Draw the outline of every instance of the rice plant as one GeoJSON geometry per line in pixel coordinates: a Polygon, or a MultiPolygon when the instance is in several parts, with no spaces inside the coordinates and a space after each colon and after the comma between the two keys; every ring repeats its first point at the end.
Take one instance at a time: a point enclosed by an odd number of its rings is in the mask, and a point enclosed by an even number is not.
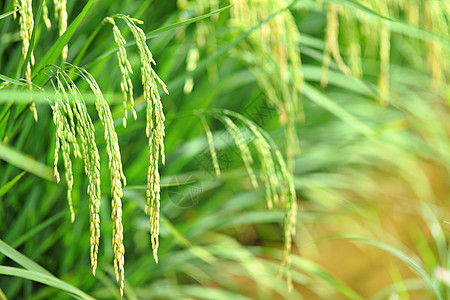
{"type": "Polygon", "coordinates": [[[82,1],[8,0],[0,5],[0,248],[0,299],[9,299],[369,299],[446,299],[450,296],[449,223],[450,144],[449,139],[449,6],[446,1],[401,0],[299,1],[242,0],[224,1],[82,1]]]}

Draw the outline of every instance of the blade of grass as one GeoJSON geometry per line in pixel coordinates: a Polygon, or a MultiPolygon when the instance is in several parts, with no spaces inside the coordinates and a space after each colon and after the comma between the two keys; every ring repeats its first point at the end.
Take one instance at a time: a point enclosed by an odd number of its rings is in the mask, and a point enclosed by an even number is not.
{"type": "Polygon", "coordinates": [[[7,193],[17,182],[26,172],[24,170],[23,172],[19,174],[14,178],[10,181],[0,188],[0,197],[7,193]]]}
{"type": "Polygon", "coordinates": [[[0,80],[2,80],[6,82],[9,82],[16,85],[23,86],[28,86],[27,84],[15,79],[9,77],[4,75],[0,74],[0,80]]]}
{"type": "Polygon", "coordinates": [[[64,291],[68,293],[79,297],[82,299],[93,300],[94,298],[88,295],[77,288],[57,278],[52,275],[44,274],[36,271],[26,270],[19,268],[14,267],[0,266],[0,274],[5,275],[13,276],[35,281],[46,285],[51,286],[64,291]]]}
{"type": "Polygon", "coordinates": [[[19,252],[7,244],[2,240],[0,238],[0,252],[23,267],[28,270],[37,272],[49,276],[53,276],[48,271],[35,262],[19,252]]]}
{"type": "Polygon", "coordinates": [[[375,136],[375,134],[372,129],[365,124],[349,113],[343,108],[330,99],[329,97],[318,90],[311,85],[305,82],[303,85],[302,92],[305,96],[318,105],[324,108],[333,114],[352,127],[357,131],[366,136],[371,138],[375,136]]]}
{"type": "Polygon", "coordinates": [[[83,9],[73,22],[70,25],[65,32],[64,32],[47,52],[46,54],[39,63],[34,69],[32,73],[32,77],[35,78],[33,82],[38,85],[42,83],[45,78],[45,74],[41,74],[37,75],[46,65],[50,65],[55,63],[58,58],[61,54],[63,48],[67,45],[69,41],[82,21],[93,4],[95,0],[89,0],[89,2],[85,5],[83,9]]]}
{"type": "Polygon", "coordinates": [[[20,10],[18,9],[11,11],[0,15],[0,20],[9,16],[13,14],[18,11],[20,10]]]}
{"type": "Polygon", "coordinates": [[[5,145],[0,144],[0,159],[5,161],[12,165],[29,172],[42,178],[50,181],[55,182],[55,178],[54,178],[52,169],[42,163],[37,161],[34,159],[27,156],[13,148],[5,145]]]}

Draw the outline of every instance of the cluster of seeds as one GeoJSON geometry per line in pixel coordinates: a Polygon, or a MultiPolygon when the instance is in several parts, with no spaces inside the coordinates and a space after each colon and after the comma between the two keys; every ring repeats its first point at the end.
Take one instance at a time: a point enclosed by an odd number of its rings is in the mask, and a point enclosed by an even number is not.
{"type": "MultiPolygon", "coordinates": [[[[253,159],[248,145],[250,141],[245,138],[243,132],[251,136],[251,140],[256,149],[259,160],[261,164],[261,170],[260,177],[265,187],[267,204],[270,210],[275,205],[282,206],[285,212],[284,225],[284,247],[282,261],[280,269],[280,275],[284,275],[287,279],[289,290],[293,288],[290,270],[290,261],[289,254],[291,250],[292,239],[295,234],[297,213],[298,207],[297,208],[296,193],[293,178],[289,170],[281,153],[268,135],[260,128],[256,124],[239,114],[228,110],[217,111],[216,109],[209,114],[222,122],[230,135],[239,149],[243,160],[252,183],[255,188],[259,185],[252,167],[253,159]],[[232,118],[236,119],[245,127],[241,130],[232,118]]],[[[210,145],[210,150],[214,147],[210,145]]]]}
{"type": "Polygon", "coordinates": [[[123,126],[126,127],[127,121],[127,104],[129,100],[131,107],[132,113],[135,120],[137,119],[137,115],[134,106],[133,89],[133,85],[130,76],[133,72],[130,64],[128,59],[125,47],[126,41],[122,35],[113,18],[107,17],[105,20],[113,25],[113,32],[115,41],[118,47],[117,55],[120,69],[122,75],[121,86],[121,90],[124,96],[123,107],[124,109],[123,126]]]}
{"type": "Polygon", "coordinates": [[[59,183],[60,177],[58,170],[58,154],[61,149],[62,151],[65,169],[65,175],[68,188],[67,193],[72,222],[74,222],[75,215],[72,203],[71,193],[73,185],[72,164],[70,156],[70,144],[72,146],[75,157],[82,157],[84,161],[84,171],[88,178],[88,185],[87,192],[89,196],[90,224],[90,230],[91,234],[90,243],[90,253],[92,270],[94,275],[97,267],[97,258],[100,235],[100,220],[99,216],[101,195],[100,184],[100,158],[97,146],[95,142],[94,127],[91,119],[89,115],[84,101],[77,87],[68,74],[63,69],[58,68],[54,76],[54,86],[56,93],[53,108],[53,119],[56,126],[56,139],[54,169],[55,176],[59,183]],[[80,141],[81,149],[77,142],[75,131],[77,132],[80,141]]]}
{"type": "Polygon", "coordinates": [[[114,126],[114,121],[109,106],[102,93],[95,79],[85,70],[79,67],[74,66],[78,71],[80,75],[89,85],[96,98],[95,104],[99,117],[104,129],[104,136],[107,145],[106,149],[108,156],[110,173],[111,187],[111,199],[113,230],[113,238],[114,266],[116,279],[120,284],[120,292],[123,296],[124,282],[124,257],[125,249],[123,243],[122,205],[123,188],[126,184],[126,179],[123,171],[120,151],[118,142],[118,138],[114,126]]]}
{"type": "MultiPolygon", "coordinates": [[[[20,25],[20,35],[22,42],[22,56],[24,60],[25,60],[30,47],[30,42],[33,30],[34,24],[33,14],[32,9],[32,0],[19,0],[14,0],[14,8],[18,10],[20,15],[19,21],[20,25]]],[[[31,52],[30,61],[27,63],[25,77],[26,81],[30,84],[30,90],[31,88],[31,65],[34,65],[35,61],[33,52],[31,52]]],[[[38,120],[37,110],[34,102],[32,102],[30,108],[36,121],[38,120]]],[[[14,13],[14,17],[16,18],[16,13],[14,13]]]]}
{"type": "MultiPolygon", "coordinates": [[[[186,70],[188,73],[194,71],[197,67],[201,52],[205,51],[208,56],[213,55],[217,50],[217,42],[216,38],[217,34],[215,28],[215,22],[218,18],[218,15],[214,15],[206,21],[199,21],[194,24],[194,43],[188,51],[186,58],[186,70]]],[[[214,10],[219,9],[219,0],[198,0],[194,1],[178,0],[177,3],[179,11],[181,11],[180,19],[186,18],[190,15],[191,11],[195,11],[197,15],[202,15],[214,10]]],[[[215,84],[218,80],[218,75],[217,64],[213,61],[209,61],[206,65],[209,80],[215,84]]],[[[189,74],[185,80],[183,92],[186,94],[190,94],[194,87],[194,77],[189,74]]],[[[177,39],[182,40],[185,38],[185,33],[186,27],[177,28],[177,39]]]]}
{"type": "Polygon", "coordinates": [[[300,93],[303,81],[301,66],[300,54],[298,50],[300,41],[300,34],[294,19],[290,12],[286,9],[289,1],[255,0],[232,0],[231,17],[232,24],[242,31],[248,30],[249,27],[256,26],[262,22],[259,29],[252,32],[247,41],[238,51],[241,57],[245,58],[258,82],[259,86],[263,89],[269,101],[278,109],[281,124],[286,126],[286,135],[289,142],[286,146],[288,167],[292,171],[294,167],[294,157],[300,153],[297,131],[297,122],[303,120],[303,112],[300,105],[300,93]]]}
{"type": "MultiPolygon", "coordinates": [[[[379,72],[378,76],[379,100],[381,104],[387,105],[389,97],[389,75],[390,57],[391,21],[378,17],[374,18],[372,13],[362,10],[356,10],[340,5],[328,3],[324,4],[318,0],[317,2],[326,6],[327,24],[325,29],[326,41],[324,56],[322,78],[322,85],[325,86],[327,81],[327,71],[331,53],[341,71],[357,77],[362,77],[361,48],[361,38],[365,39],[364,55],[379,60],[379,72]],[[343,23],[342,30],[346,44],[349,67],[346,66],[339,54],[338,35],[339,22],[343,23]]],[[[448,38],[450,35],[448,29],[450,25],[448,18],[450,7],[445,1],[407,0],[396,1],[388,0],[360,0],[359,3],[376,14],[392,19],[403,18],[413,28],[422,28],[431,33],[448,38]]],[[[427,51],[427,56],[424,62],[429,66],[433,80],[432,87],[436,91],[448,75],[448,62],[441,57],[449,57],[449,50],[444,44],[436,40],[425,38],[423,43],[427,51]]],[[[423,58],[418,56],[414,58],[419,66],[423,58]]]]}
{"type": "MultiPolygon", "coordinates": [[[[54,3],[55,17],[59,22],[58,21],[59,34],[61,35],[66,31],[67,27],[68,16],[67,11],[67,0],[54,0],[54,3]]],[[[62,51],[62,57],[63,61],[66,61],[68,53],[68,47],[66,44],[62,51]]]]}
{"type": "Polygon", "coordinates": [[[160,157],[163,164],[165,163],[164,144],[165,127],[164,122],[165,118],[159,92],[157,87],[162,87],[166,94],[168,93],[165,83],[161,80],[153,69],[151,64],[156,65],[151,53],[146,43],[146,37],[144,32],[135,24],[143,22],[124,15],[119,14],[105,20],[113,24],[113,28],[115,39],[119,49],[117,53],[122,74],[122,91],[133,106],[131,80],[129,80],[129,75],[132,71],[127,58],[124,45],[125,41],[121,35],[119,29],[115,24],[113,18],[123,19],[130,29],[136,42],[140,58],[144,100],[146,104],[146,134],[149,139],[149,166],[147,178],[147,193],[146,191],[147,202],[145,208],[145,212],[150,214],[150,229],[154,261],[158,262],[157,252],[159,245],[160,192],[160,185],[159,162],[160,157]]]}

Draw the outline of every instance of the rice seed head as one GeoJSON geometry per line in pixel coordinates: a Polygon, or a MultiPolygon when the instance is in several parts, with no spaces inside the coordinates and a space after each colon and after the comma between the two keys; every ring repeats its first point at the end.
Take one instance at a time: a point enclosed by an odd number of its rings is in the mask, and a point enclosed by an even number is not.
{"type": "MultiPolygon", "coordinates": [[[[266,197],[268,204],[270,210],[274,204],[281,205],[285,210],[283,237],[284,244],[283,249],[283,256],[281,262],[279,276],[285,276],[290,292],[293,288],[292,279],[290,271],[290,265],[291,263],[289,255],[292,247],[292,240],[296,231],[296,222],[298,210],[295,187],[293,180],[293,176],[287,165],[285,160],[275,144],[268,135],[263,132],[256,124],[237,113],[228,110],[224,110],[219,115],[225,122],[229,128],[233,128],[235,123],[228,117],[236,118],[241,121],[250,131],[254,135],[253,142],[258,154],[259,159],[261,163],[261,175],[266,191],[266,197]]],[[[235,130],[232,134],[238,136],[235,130]]]]}
{"type": "MultiPolygon", "coordinates": [[[[66,31],[67,27],[68,16],[67,11],[67,0],[54,0],[54,2],[55,18],[59,20],[58,21],[59,34],[60,36],[66,31]]],[[[65,61],[67,60],[68,50],[68,45],[65,45],[62,51],[62,60],[65,61]]]]}
{"type": "Polygon", "coordinates": [[[215,168],[216,176],[220,176],[221,173],[217,157],[217,153],[216,153],[213,140],[213,136],[211,131],[203,115],[201,115],[201,120],[205,130],[207,137],[207,138],[209,149],[214,167],[215,168]]]}
{"type": "Polygon", "coordinates": [[[146,37],[143,31],[135,24],[136,20],[124,15],[117,15],[117,17],[123,19],[130,29],[136,41],[140,59],[144,101],[146,102],[146,117],[147,121],[146,128],[146,133],[149,140],[149,165],[147,177],[147,202],[145,208],[145,212],[150,214],[150,230],[153,252],[153,256],[156,263],[158,262],[157,252],[159,245],[160,189],[159,157],[164,165],[165,161],[164,142],[165,131],[164,116],[161,99],[158,91],[158,87],[162,88],[167,95],[168,93],[165,83],[161,80],[153,69],[151,64],[156,65],[152,55],[146,43],[146,37]]]}
{"type": "Polygon", "coordinates": [[[351,70],[344,62],[340,54],[338,39],[339,29],[339,22],[338,9],[337,5],[333,4],[329,4],[325,7],[327,7],[325,35],[326,37],[326,43],[324,53],[324,57],[322,67],[321,87],[327,87],[327,76],[328,68],[330,61],[330,54],[332,55],[336,62],[339,68],[344,74],[349,75],[351,74],[351,70]]]}
{"type": "Polygon", "coordinates": [[[380,34],[380,71],[378,79],[378,84],[380,92],[379,100],[380,104],[384,106],[388,104],[389,92],[389,75],[390,53],[390,31],[388,23],[384,19],[381,23],[380,34]]]}
{"type": "Polygon", "coordinates": [[[70,125],[65,115],[63,107],[65,105],[61,94],[66,94],[65,90],[61,88],[62,86],[58,79],[58,85],[56,93],[56,102],[53,109],[54,122],[56,126],[56,142],[55,151],[54,172],[58,182],[60,178],[57,168],[59,151],[62,150],[65,172],[65,176],[67,184],[67,197],[72,223],[75,221],[75,216],[72,200],[73,178],[72,164],[70,156],[70,143],[76,143],[71,131],[70,125]]]}
{"type": "Polygon", "coordinates": [[[96,98],[95,104],[99,117],[104,129],[104,135],[107,145],[106,149],[108,157],[111,179],[111,199],[113,230],[113,238],[114,266],[116,279],[120,284],[120,292],[123,297],[124,283],[124,255],[125,249],[123,243],[122,205],[123,188],[126,184],[126,178],[123,172],[120,150],[118,142],[118,138],[114,126],[114,121],[109,106],[102,93],[95,79],[87,71],[82,68],[74,66],[78,71],[83,79],[88,83],[96,98]]]}
{"type": "Polygon", "coordinates": [[[42,15],[43,20],[46,26],[46,27],[48,30],[51,29],[51,22],[48,16],[48,8],[46,4],[46,1],[44,1],[42,15]]]}
{"type": "Polygon", "coordinates": [[[115,41],[118,47],[117,55],[120,69],[122,75],[121,84],[121,90],[124,96],[123,107],[124,109],[123,126],[126,127],[127,121],[127,105],[128,101],[130,101],[132,113],[135,120],[137,119],[137,115],[134,106],[135,106],[134,102],[133,93],[133,87],[130,75],[133,73],[129,60],[128,61],[126,50],[124,46],[126,43],[126,41],[122,35],[113,18],[107,17],[105,20],[113,25],[113,33],[115,41]]]}
{"type": "MultiPolygon", "coordinates": [[[[232,22],[238,29],[245,30],[264,21],[260,28],[249,35],[246,43],[239,51],[246,62],[251,66],[251,70],[268,99],[278,110],[281,124],[286,125],[287,131],[296,132],[296,123],[304,119],[300,96],[303,80],[300,55],[298,48],[300,41],[300,34],[294,19],[289,11],[283,9],[288,5],[287,1],[262,0],[258,1],[242,1],[232,0],[231,14],[232,22]],[[293,115],[296,122],[288,122],[293,115]]],[[[294,139],[286,144],[288,165],[294,167],[294,154],[299,152],[298,138],[295,133],[294,139]]]]}
{"type": "MultiPolygon", "coordinates": [[[[61,71],[60,81],[66,86],[72,101],[68,102],[72,105],[73,117],[76,121],[76,127],[81,143],[81,153],[79,156],[83,157],[84,163],[84,171],[88,178],[88,185],[87,192],[89,196],[90,228],[91,237],[90,238],[90,255],[92,272],[95,276],[97,265],[97,259],[100,235],[100,220],[99,216],[101,192],[100,185],[100,156],[95,141],[94,127],[81,94],[72,79],[63,71],[61,71]]],[[[73,127],[74,122],[71,123],[73,127]]]]}
{"type": "MultiPolygon", "coordinates": [[[[14,0],[14,8],[19,10],[20,18],[19,17],[20,31],[20,35],[22,42],[22,54],[23,60],[25,60],[30,47],[30,43],[31,37],[33,30],[34,22],[32,8],[32,0],[19,0],[14,0]]],[[[31,66],[34,65],[35,60],[34,55],[32,50],[31,52],[30,61],[27,63],[25,75],[25,79],[29,86],[30,91],[31,89],[31,66]]],[[[36,107],[33,101],[30,106],[30,109],[36,122],[38,121],[38,117],[36,107]]],[[[16,13],[14,13],[14,17],[16,17],[16,13]]]]}
{"type": "Polygon", "coordinates": [[[256,188],[258,187],[258,183],[252,167],[253,159],[250,150],[244,137],[241,131],[235,123],[227,116],[223,116],[227,130],[230,135],[241,152],[241,156],[251,181],[253,187],[256,188]]]}

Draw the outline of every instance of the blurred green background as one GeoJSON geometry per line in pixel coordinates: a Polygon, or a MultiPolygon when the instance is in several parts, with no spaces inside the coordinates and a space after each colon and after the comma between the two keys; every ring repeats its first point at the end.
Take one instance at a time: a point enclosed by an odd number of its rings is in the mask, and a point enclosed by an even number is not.
{"type": "MultiPolygon", "coordinates": [[[[123,213],[125,256],[125,299],[450,299],[450,147],[449,24],[450,6],[448,1],[404,0],[286,1],[265,0],[201,1],[89,1],[90,10],[82,11],[88,1],[68,1],[68,25],[81,16],[70,39],[67,61],[87,69],[97,81],[111,107],[116,126],[127,184],[124,190],[123,213]],[[137,105],[138,120],[129,119],[127,128],[122,127],[121,76],[115,53],[116,46],[110,25],[101,25],[104,18],[119,13],[140,19],[156,64],[155,71],[167,85],[170,95],[161,94],[166,120],[166,165],[161,167],[161,217],[159,263],[155,264],[152,255],[148,216],[144,213],[148,160],[148,143],[138,54],[135,44],[127,47],[137,105]],[[293,291],[289,292],[285,280],[277,277],[283,249],[283,207],[267,208],[264,185],[253,189],[239,150],[221,122],[207,113],[214,109],[235,111],[267,131],[291,167],[299,209],[291,251],[293,291]],[[200,117],[204,116],[212,135],[221,174],[217,177],[205,130],[200,117]]],[[[26,97],[15,80],[24,78],[19,21],[6,14],[14,10],[13,0],[0,3],[0,80],[13,83],[0,89],[0,299],[64,299],[77,298],[120,299],[119,287],[114,277],[109,173],[102,128],[91,101],[87,106],[95,126],[102,167],[101,235],[98,267],[95,278],[91,273],[89,257],[89,212],[82,158],[73,160],[74,179],[73,196],[76,220],[71,224],[64,179],[57,185],[52,174],[55,134],[51,107],[44,101],[35,100],[40,121],[35,122],[26,97]]],[[[51,47],[60,40],[52,1],[46,2],[52,27],[48,30],[41,19],[35,30],[33,49],[37,66],[51,47]]],[[[259,181],[262,166],[251,139],[246,139],[254,158],[253,168],[259,181]]],[[[128,43],[134,41],[125,24],[116,21],[128,43]]],[[[79,91],[88,92],[88,85],[77,80],[79,91]]],[[[37,16],[41,1],[33,1],[33,14],[37,16]]],[[[38,86],[51,90],[51,84],[40,81],[38,86]]]]}

